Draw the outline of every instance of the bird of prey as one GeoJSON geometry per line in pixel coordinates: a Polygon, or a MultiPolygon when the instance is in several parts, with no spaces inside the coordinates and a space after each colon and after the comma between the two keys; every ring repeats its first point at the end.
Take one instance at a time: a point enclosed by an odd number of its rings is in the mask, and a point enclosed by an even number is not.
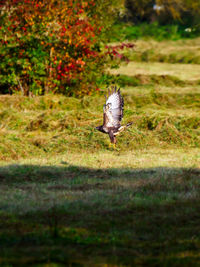
{"type": "Polygon", "coordinates": [[[123,112],[124,102],[120,92],[119,88],[118,91],[116,86],[114,86],[110,88],[112,90],[108,89],[108,99],[106,95],[106,103],[103,108],[103,125],[96,127],[96,129],[103,133],[108,134],[110,138],[111,144],[114,144],[114,148],[116,144],[116,136],[121,132],[132,124],[132,122],[127,124],[128,125],[121,126],[121,121],[123,117],[123,112]]]}

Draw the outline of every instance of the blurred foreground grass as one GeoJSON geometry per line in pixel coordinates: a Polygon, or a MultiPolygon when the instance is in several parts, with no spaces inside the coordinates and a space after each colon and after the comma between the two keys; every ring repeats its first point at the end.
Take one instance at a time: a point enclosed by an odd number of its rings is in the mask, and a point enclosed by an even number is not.
{"type": "Polygon", "coordinates": [[[0,260],[1,266],[25,265],[44,266],[47,262],[51,266],[131,266],[136,265],[171,266],[186,266],[190,264],[194,265],[200,263],[200,217],[199,213],[200,205],[200,154],[199,149],[167,149],[153,148],[124,152],[111,151],[92,153],[66,153],[66,155],[49,158],[28,159],[10,164],[4,163],[0,168],[0,260]]]}
{"type": "Polygon", "coordinates": [[[200,87],[197,74],[199,70],[197,65],[157,63],[132,62],[125,67],[113,72],[118,76],[117,80],[124,86],[121,91],[125,101],[124,123],[134,121],[133,127],[118,137],[117,151],[108,149],[109,140],[107,136],[95,131],[94,128],[102,122],[102,107],[105,100],[103,96],[95,96],[78,99],[49,95],[41,97],[27,98],[20,96],[0,96],[0,266],[12,266],[16,265],[51,266],[129,266],[133,265],[174,266],[198,266],[200,262],[200,159],[200,87]]]}

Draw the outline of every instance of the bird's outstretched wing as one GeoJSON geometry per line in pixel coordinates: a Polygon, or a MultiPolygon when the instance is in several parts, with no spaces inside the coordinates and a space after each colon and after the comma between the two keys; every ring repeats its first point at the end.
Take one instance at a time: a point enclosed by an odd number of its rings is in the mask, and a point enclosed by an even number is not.
{"type": "Polygon", "coordinates": [[[120,127],[121,124],[120,123],[123,117],[123,110],[124,102],[122,97],[120,93],[120,89],[117,90],[117,87],[112,87],[111,90],[112,91],[108,90],[108,99],[106,96],[106,103],[104,106],[104,120],[103,125],[106,127],[111,127],[116,128],[120,127]]]}

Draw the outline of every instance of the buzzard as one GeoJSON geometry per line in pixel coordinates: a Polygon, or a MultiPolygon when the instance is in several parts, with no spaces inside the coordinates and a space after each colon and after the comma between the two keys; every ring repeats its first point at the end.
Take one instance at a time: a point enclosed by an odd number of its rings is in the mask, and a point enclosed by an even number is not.
{"type": "Polygon", "coordinates": [[[96,129],[103,133],[108,134],[110,138],[111,143],[115,146],[116,142],[116,135],[117,135],[132,124],[132,122],[127,124],[128,125],[121,126],[121,121],[123,117],[123,112],[124,102],[120,92],[120,89],[117,90],[117,86],[113,86],[110,91],[108,88],[108,99],[106,95],[106,103],[103,108],[103,125],[96,127],[96,129]]]}

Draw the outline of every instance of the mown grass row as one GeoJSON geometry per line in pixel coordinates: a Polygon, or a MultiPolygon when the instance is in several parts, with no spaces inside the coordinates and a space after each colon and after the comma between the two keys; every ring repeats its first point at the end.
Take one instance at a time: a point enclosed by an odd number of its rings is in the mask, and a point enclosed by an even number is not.
{"type": "Polygon", "coordinates": [[[198,38],[191,40],[180,40],[175,42],[173,41],[166,41],[158,42],[154,40],[150,39],[145,41],[141,40],[133,41],[135,45],[135,49],[131,50],[124,51],[124,55],[131,61],[146,62],[158,62],[169,63],[196,64],[200,64],[199,40],[198,38]]]}
{"type": "Polygon", "coordinates": [[[200,81],[199,79],[195,80],[183,80],[178,77],[166,74],[156,75],[158,74],[144,74],[126,75],[124,74],[110,75],[109,74],[105,76],[105,78],[108,84],[110,82],[119,84],[122,87],[128,86],[132,86],[136,87],[137,86],[146,85],[153,86],[162,85],[166,87],[172,87],[177,86],[181,87],[192,86],[196,86],[200,85],[200,81]]]}
{"type": "MultiPolygon", "coordinates": [[[[0,160],[16,159],[38,155],[65,153],[66,151],[85,150],[91,151],[100,149],[104,150],[108,148],[109,139],[95,130],[96,126],[101,124],[102,120],[102,108],[104,101],[104,97],[100,96],[86,97],[82,99],[67,98],[63,96],[50,96],[28,98],[17,96],[2,96],[0,102],[1,109],[0,114],[0,135],[2,141],[0,145],[0,160]]],[[[199,147],[200,119],[198,111],[200,104],[200,94],[196,93],[188,93],[182,94],[178,92],[162,93],[163,86],[158,91],[147,87],[141,94],[142,86],[135,93],[133,89],[128,88],[122,92],[125,102],[124,122],[133,121],[133,126],[118,139],[118,148],[123,151],[127,149],[145,148],[147,146],[160,146],[164,147],[173,146],[186,146],[199,147]]]]}
{"type": "Polygon", "coordinates": [[[200,64],[200,55],[195,55],[197,54],[191,51],[179,51],[173,52],[166,54],[162,53],[158,53],[156,50],[152,49],[148,49],[145,51],[138,51],[134,53],[125,53],[125,56],[128,57],[129,60],[134,61],[151,62],[155,62],[174,63],[193,64],[200,64]]]}

